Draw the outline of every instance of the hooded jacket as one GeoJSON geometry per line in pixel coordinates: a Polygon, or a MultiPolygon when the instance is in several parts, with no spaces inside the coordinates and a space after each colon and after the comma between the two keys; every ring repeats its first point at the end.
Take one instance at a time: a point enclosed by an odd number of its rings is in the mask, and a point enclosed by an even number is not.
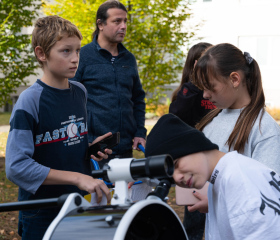
{"type": "Polygon", "coordinates": [[[178,93],[176,100],[171,103],[169,109],[169,113],[171,113],[177,116],[182,120],[189,125],[193,127],[211,110],[216,108],[216,106],[210,102],[210,101],[203,98],[203,92],[190,82],[186,82],[188,83],[184,83],[181,89],[178,93]]]}

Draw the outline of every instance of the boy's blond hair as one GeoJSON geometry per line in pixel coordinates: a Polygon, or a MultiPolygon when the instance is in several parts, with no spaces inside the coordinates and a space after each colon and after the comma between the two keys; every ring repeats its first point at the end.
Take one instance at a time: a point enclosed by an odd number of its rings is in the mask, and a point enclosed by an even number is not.
{"type": "Polygon", "coordinates": [[[47,58],[49,56],[51,48],[55,45],[56,42],[60,41],[65,34],[69,37],[76,36],[81,40],[83,38],[81,33],[76,26],[69,21],[65,19],[55,15],[53,16],[48,16],[40,18],[36,21],[34,29],[32,33],[32,45],[36,58],[42,68],[43,64],[38,58],[36,55],[35,50],[36,47],[39,46],[42,48],[47,58]]]}

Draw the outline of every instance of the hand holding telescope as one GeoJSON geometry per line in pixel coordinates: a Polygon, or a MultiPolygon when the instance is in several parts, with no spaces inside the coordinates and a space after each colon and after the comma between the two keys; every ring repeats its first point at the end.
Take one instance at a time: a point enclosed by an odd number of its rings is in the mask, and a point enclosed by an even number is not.
{"type": "Polygon", "coordinates": [[[141,159],[128,158],[122,159],[112,159],[109,163],[104,165],[103,169],[97,170],[92,171],[92,177],[97,178],[103,178],[104,181],[115,183],[115,193],[111,201],[111,205],[126,205],[131,203],[131,200],[128,195],[127,183],[132,181],[141,180],[152,179],[156,179],[160,180],[165,179],[165,182],[157,192],[162,192],[158,195],[152,194],[154,197],[158,197],[163,200],[162,198],[164,191],[161,191],[163,186],[166,188],[165,193],[167,196],[171,184],[165,184],[171,181],[166,179],[172,179],[172,176],[174,169],[173,161],[171,155],[159,155],[157,156],[152,156],[147,158],[141,159]]]}

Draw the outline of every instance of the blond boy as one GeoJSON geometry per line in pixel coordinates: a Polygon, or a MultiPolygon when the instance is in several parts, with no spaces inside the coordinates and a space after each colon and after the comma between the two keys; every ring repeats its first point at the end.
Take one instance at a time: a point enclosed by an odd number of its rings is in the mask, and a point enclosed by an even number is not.
{"type": "MultiPolygon", "coordinates": [[[[102,197],[102,191],[106,194],[108,201],[110,200],[109,190],[103,181],[90,177],[90,164],[85,158],[88,147],[86,105],[87,93],[84,87],[76,82],[68,81],[68,78],[73,78],[78,67],[82,35],[75,25],[69,21],[57,16],[49,16],[38,19],[32,34],[32,45],[36,57],[45,74],[21,94],[13,110],[10,121],[10,131],[7,144],[6,157],[6,168],[7,178],[19,186],[19,201],[26,200],[58,197],[63,194],[77,192],[83,194],[97,192],[99,202],[102,197]]],[[[19,233],[23,239],[42,239],[47,228],[60,209],[45,209],[20,211],[19,218],[19,233]]],[[[100,158],[91,157],[97,160],[107,158],[107,154],[99,153],[100,158]]],[[[95,141],[101,140],[112,133],[108,133],[96,139],[95,141]]],[[[106,153],[110,154],[111,150],[107,149],[106,153]]]]}

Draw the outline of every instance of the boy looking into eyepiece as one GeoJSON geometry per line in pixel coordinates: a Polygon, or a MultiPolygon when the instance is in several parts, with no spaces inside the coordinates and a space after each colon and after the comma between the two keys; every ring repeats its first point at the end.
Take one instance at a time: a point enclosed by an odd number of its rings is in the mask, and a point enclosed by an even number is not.
{"type": "MultiPolygon", "coordinates": [[[[6,153],[6,170],[7,178],[19,186],[18,201],[60,197],[63,194],[77,192],[83,195],[87,192],[91,193],[96,192],[99,202],[104,192],[110,202],[110,195],[109,190],[102,180],[94,179],[90,176],[90,163],[85,159],[88,146],[86,105],[87,93],[84,87],[80,83],[68,81],[68,78],[73,78],[78,67],[82,35],[75,25],[69,21],[57,16],[49,16],[38,19],[32,34],[32,45],[36,57],[45,74],[21,94],[13,110],[10,121],[10,132],[8,137],[6,153]]],[[[46,209],[19,211],[19,226],[18,230],[23,239],[42,239],[45,232],[49,225],[58,213],[59,209],[52,208],[46,209]]],[[[104,154],[99,152],[100,158],[90,156],[96,160],[107,158],[107,154],[111,154],[111,150],[106,149],[104,154]]],[[[108,133],[93,141],[96,142],[112,134],[108,133]]]]}
{"type": "MultiPolygon", "coordinates": [[[[279,239],[280,233],[280,178],[278,174],[261,163],[250,158],[243,156],[236,151],[225,153],[218,150],[218,146],[206,138],[204,134],[196,129],[191,127],[172,114],[167,114],[160,118],[149,134],[147,139],[146,152],[146,157],[162,154],[170,154],[175,161],[175,167],[173,178],[178,186],[188,188],[194,188],[201,189],[208,180],[210,183],[208,190],[208,212],[206,216],[206,224],[205,239],[225,240],[240,239],[279,239]]],[[[198,192],[193,195],[199,196],[198,192]]]]}

